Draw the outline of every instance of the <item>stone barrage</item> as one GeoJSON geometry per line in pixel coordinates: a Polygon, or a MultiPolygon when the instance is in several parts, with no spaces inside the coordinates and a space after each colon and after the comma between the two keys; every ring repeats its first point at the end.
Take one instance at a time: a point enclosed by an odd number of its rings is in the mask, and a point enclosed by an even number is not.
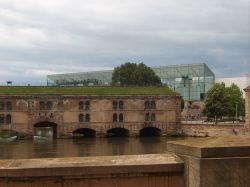
{"type": "Polygon", "coordinates": [[[53,128],[53,136],[58,137],[65,136],[69,137],[77,132],[85,136],[104,135],[120,133],[124,135],[138,135],[143,132],[150,133],[154,135],[162,135],[170,133],[175,133],[180,131],[180,122],[181,118],[180,99],[180,95],[141,95],[86,95],[40,94],[20,95],[8,94],[0,94],[0,130],[8,129],[32,135],[36,135],[36,128],[47,127],[53,128]],[[6,102],[10,102],[12,107],[7,107],[6,102]],[[6,115],[10,115],[11,119],[7,120],[6,115]]]}

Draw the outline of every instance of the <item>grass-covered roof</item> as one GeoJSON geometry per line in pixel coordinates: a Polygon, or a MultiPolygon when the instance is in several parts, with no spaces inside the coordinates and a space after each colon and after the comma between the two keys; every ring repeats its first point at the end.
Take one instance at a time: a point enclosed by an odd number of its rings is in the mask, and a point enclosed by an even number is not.
{"type": "Polygon", "coordinates": [[[4,86],[0,87],[0,94],[125,94],[164,94],[177,94],[177,93],[167,87],[56,87],[48,86],[50,87],[42,86],[4,86]]]}

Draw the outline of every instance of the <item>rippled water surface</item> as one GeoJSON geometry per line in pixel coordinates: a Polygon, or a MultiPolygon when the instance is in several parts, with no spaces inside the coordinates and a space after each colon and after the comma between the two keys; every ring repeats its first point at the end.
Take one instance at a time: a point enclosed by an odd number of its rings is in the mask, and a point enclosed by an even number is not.
{"type": "Polygon", "coordinates": [[[126,138],[116,138],[96,138],[74,139],[68,139],[46,140],[20,140],[6,143],[0,142],[0,159],[23,158],[35,158],[64,157],[87,156],[119,155],[144,154],[165,153],[167,148],[167,141],[174,140],[174,139],[163,137],[144,137],[138,138],[134,137],[126,138]]]}

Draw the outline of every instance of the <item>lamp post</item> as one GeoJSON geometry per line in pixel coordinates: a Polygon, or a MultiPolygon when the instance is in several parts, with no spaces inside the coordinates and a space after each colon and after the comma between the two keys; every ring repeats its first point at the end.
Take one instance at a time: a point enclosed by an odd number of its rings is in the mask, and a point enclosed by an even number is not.
{"type": "Polygon", "coordinates": [[[235,120],[237,123],[237,117],[238,113],[237,115],[238,111],[238,106],[236,102],[236,109],[235,120]]]}

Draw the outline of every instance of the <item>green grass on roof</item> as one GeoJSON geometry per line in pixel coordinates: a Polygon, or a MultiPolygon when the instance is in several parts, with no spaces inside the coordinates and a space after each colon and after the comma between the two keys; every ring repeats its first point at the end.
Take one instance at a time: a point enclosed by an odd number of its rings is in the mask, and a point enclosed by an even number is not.
{"type": "Polygon", "coordinates": [[[177,93],[167,87],[53,87],[23,86],[3,86],[5,87],[0,87],[0,94],[177,94],[177,93]]]}

